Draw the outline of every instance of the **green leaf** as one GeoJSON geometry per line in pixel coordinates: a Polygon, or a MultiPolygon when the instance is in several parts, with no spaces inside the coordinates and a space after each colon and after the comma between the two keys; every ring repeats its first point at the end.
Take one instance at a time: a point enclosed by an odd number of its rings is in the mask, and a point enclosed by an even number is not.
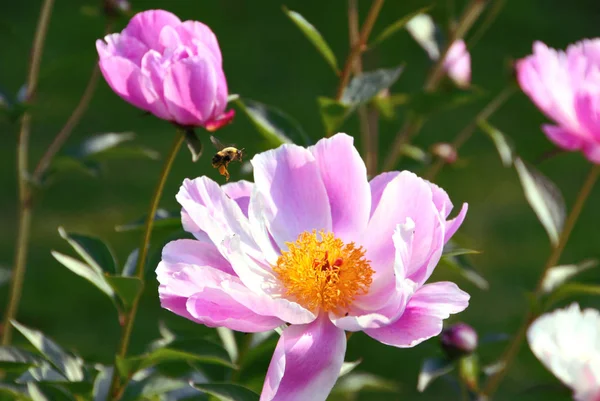
{"type": "Polygon", "coordinates": [[[39,383],[29,382],[28,381],[27,386],[29,394],[33,401],[76,401],[75,397],[63,389],[56,386],[48,385],[43,386],[39,383]]]}
{"type": "Polygon", "coordinates": [[[125,277],[129,277],[134,275],[137,266],[139,255],[139,248],[137,248],[129,254],[121,272],[121,275],[125,277]]]}
{"type": "Polygon", "coordinates": [[[344,89],[341,101],[342,104],[355,108],[370,101],[382,91],[391,87],[399,78],[405,66],[402,65],[395,68],[387,69],[379,69],[367,72],[354,76],[348,86],[344,89]]]}
{"type": "MultiPolygon", "coordinates": [[[[154,229],[158,228],[179,229],[181,228],[181,217],[179,212],[164,210],[166,209],[158,209],[155,214],[154,223],[154,229]]],[[[143,217],[132,222],[114,227],[117,232],[134,231],[142,230],[145,226],[146,220],[146,216],[143,217]]]]}
{"type": "Polygon", "coordinates": [[[381,392],[396,392],[399,390],[397,385],[395,382],[367,373],[350,373],[340,378],[332,390],[333,393],[355,394],[363,390],[367,390],[381,392]]]}
{"type": "Polygon", "coordinates": [[[503,134],[500,130],[490,124],[484,119],[476,121],[478,126],[486,135],[492,139],[500,156],[502,163],[504,167],[509,167],[513,164],[514,156],[515,158],[514,146],[507,136],[503,134]]]}
{"type": "Polygon", "coordinates": [[[16,371],[21,372],[39,363],[40,358],[30,352],[11,346],[2,346],[0,349],[0,370],[9,371],[16,371]]]}
{"type": "Polygon", "coordinates": [[[110,386],[112,378],[113,371],[113,367],[101,366],[98,368],[99,372],[95,379],[92,393],[93,397],[93,401],[104,401],[108,400],[108,396],[110,391],[110,386]]]}
{"type": "Polygon", "coordinates": [[[600,285],[595,285],[580,283],[566,283],[558,288],[558,289],[551,294],[549,298],[546,302],[546,308],[548,308],[554,304],[564,299],[569,298],[575,296],[583,295],[587,295],[600,296],[600,285]]]}
{"type": "Polygon", "coordinates": [[[477,272],[468,262],[462,255],[457,255],[455,256],[446,256],[441,258],[440,262],[453,270],[480,289],[483,290],[489,290],[489,284],[486,279],[477,272]]]}
{"type": "Polygon", "coordinates": [[[102,171],[101,166],[97,161],[84,160],[80,160],[70,156],[58,155],[53,160],[47,170],[41,178],[39,183],[35,183],[33,184],[45,186],[51,183],[54,178],[63,173],[70,172],[79,172],[94,178],[99,177],[102,171]]]}
{"type": "MultiPolygon", "coordinates": [[[[231,329],[224,327],[217,327],[216,330],[222,342],[224,347],[232,361],[237,361],[238,357],[238,349],[234,333],[231,329]]],[[[251,335],[249,332],[245,335],[251,335]]]]}
{"type": "Polygon", "coordinates": [[[10,282],[12,275],[12,273],[10,269],[4,267],[0,267],[0,287],[5,284],[10,282]]]}
{"type": "Polygon", "coordinates": [[[31,401],[31,398],[29,397],[27,388],[25,386],[13,385],[15,384],[1,383],[0,381],[0,400],[5,401],[31,401]]]}
{"type": "Polygon", "coordinates": [[[423,392],[433,380],[449,373],[455,368],[451,361],[443,358],[436,357],[434,358],[429,358],[425,359],[422,365],[421,370],[419,374],[417,388],[418,392],[423,392]]]}
{"type": "Polygon", "coordinates": [[[138,158],[154,160],[160,160],[161,157],[159,152],[140,146],[118,146],[105,151],[97,153],[92,156],[89,156],[89,160],[103,161],[117,159],[136,159],[138,158]]]}
{"type": "Polygon", "coordinates": [[[586,260],[578,264],[561,265],[552,267],[548,269],[543,279],[541,286],[543,293],[548,294],[555,290],[575,275],[595,267],[598,265],[598,260],[586,260]]]}
{"type": "Polygon", "coordinates": [[[423,91],[416,93],[410,94],[409,100],[407,106],[419,115],[424,116],[430,116],[440,112],[448,111],[473,102],[482,98],[485,93],[484,91],[473,86],[467,89],[453,87],[448,90],[443,91],[427,92],[423,91]]]}
{"type": "Polygon", "coordinates": [[[252,123],[268,142],[271,147],[277,147],[286,143],[293,143],[301,145],[310,145],[312,141],[306,134],[298,121],[282,111],[276,108],[250,99],[241,98],[235,101],[236,105],[247,115],[252,123]]]}
{"type": "Polygon", "coordinates": [[[193,128],[187,128],[184,132],[186,144],[192,156],[192,162],[198,161],[201,156],[203,152],[203,145],[197,136],[193,128]]]}
{"type": "Polygon", "coordinates": [[[284,12],[294,23],[317,49],[331,67],[336,74],[339,73],[339,69],[335,55],[325,40],[315,27],[311,24],[301,15],[284,7],[284,12]]]}
{"type": "Polygon", "coordinates": [[[449,257],[463,255],[474,254],[478,254],[482,253],[480,251],[462,248],[449,248],[451,249],[444,248],[442,255],[442,257],[449,257]]]}
{"type": "Polygon", "coordinates": [[[527,200],[545,229],[553,245],[557,244],[561,233],[565,218],[566,212],[565,202],[560,191],[555,184],[537,170],[531,166],[526,165],[520,158],[516,158],[514,164],[520,179],[527,200]]]}
{"type": "Polygon", "coordinates": [[[217,398],[221,401],[259,401],[259,395],[244,387],[239,385],[228,383],[193,383],[192,386],[201,391],[217,398]]]}
{"type": "MultiPolygon", "coordinates": [[[[134,380],[130,381],[120,401],[157,400],[167,400],[172,401],[190,399],[191,396],[197,395],[197,391],[191,387],[187,381],[163,376],[157,374],[153,374],[140,380],[134,380]],[[175,391],[182,394],[175,396],[171,393],[175,391]]],[[[197,398],[191,398],[195,400],[197,398]]]]}
{"type": "Polygon", "coordinates": [[[67,255],[65,255],[55,251],[51,251],[52,256],[60,263],[76,274],[87,280],[94,285],[114,301],[115,295],[113,288],[108,283],[105,276],[86,264],[78,260],[67,255]]]}
{"type": "Polygon", "coordinates": [[[40,353],[70,381],[80,381],[84,379],[83,364],[80,358],[75,357],[68,354],[59,346],[47,337],[41,332],[27,327],[14,321],[11,321],[12,324],[40,353]]]}
{"type": "Polygon", "coordinates": [[[405,23],[406,29],[413,38],[425,51],[431,60],[435,60],[439,59],[441,50],[443,47],[442,41],[444,40],[441,29],[437,26],[430,15],[425,13],[416,13],[410,20],[405,23]]]}
{"type": "Polygon", "coordinates": [[[426,152],[422,149],[416,146],[407,143],[403,144],[400,150],[400,154],[407,157],[424,164],[429,164],[431,160],[431,155],[426,152]]]}
{"type": "Polygon", "coordinates": [[[385,28],[376,38],[371,44],[370,42],[369,48],[372,48],[379,44],[397,32],[405,27],[408,22],[416,16],[420,14],[426,13],[432,6],[428,6],[420,9],[404,16],[397,20],[393,23],[385,28]]]}
{"type": "Polygon", "coordinates": [[[113,276],[106,276],[105,279],[107,283],[111,286],[122,302],[127,311],[132,307],[133,303],[143,288],[143,282],[139,278],[135,277],[113,276]]]}
{"type": "Polygon", "coordinates": [[[325,97],[317,97],[320,112],[325,129],[327,133],[334,133],[340,127],[351,112],[351,108],[333,99],[325,97]]]}
{"type": "Polygon", "coordinates": [[[133,140],[136,135],[132,132],[124,132],[122,133],[105,133],[92,136],[85,140],[77,147],[69,149],[66,153],[77,159],[83,159],[95,156],[104,152],[106,152],[120,145],[125,142],[133,140]]]}
{"type": "Polygon", "coordinates": [[[138,371],[164,362],[181,361],[194,361],[221,365],[231,368],[235,368],[226,350],[218,344],[202,339],[175,340],[146,354],[138,356],[125,358],[117,361],[117,366],[122,377],[126,377],[138,371]]]}
{"type": "Polygon", "coordinates": [[[341,377],[348,374],[354,370],[362,361],[362,359],[358,359],[358,360],[351,362],[344,362],[342,366],[339,374],[338,377],[341,377]]]}
{"type": "Polygon", "coordinates": [[[108,245],[101,240],[97,238],[74,233],[68,233],[63,227],[59,227],[58,231],[61,237],[66,240],[88,265],[94,269],[100,275],[106,272],[114,275],[117,271],[117,264],[114,256],[108,245]]]}

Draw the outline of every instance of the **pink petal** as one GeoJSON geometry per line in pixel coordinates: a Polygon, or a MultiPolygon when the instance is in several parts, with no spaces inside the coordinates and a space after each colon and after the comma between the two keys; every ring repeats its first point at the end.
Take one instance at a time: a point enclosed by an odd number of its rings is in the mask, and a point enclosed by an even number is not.
{"type": "Polygon", "coordinates": [[[142,88],[143,77],[139,67],[129,60],[117,56],[100,59],[99,65],[102,73],[108,84],[114,92],[126,101],[139,108],[147,111],[152,112],[153,108],[149,103],[142,88]]]}
{"type": "Polygon", "coordinates": [[[582,127],[582,137],[584,134],[587,140],[600,143],[600,90],[597,88],[588,87],[583,93],[578,93],[575,98],[575,107],[576,115],[582,127]]]}
{"type": "Polygon", "coordinates": [[[172,26],[166,25],[161,30],[159,36],[159,44],[161,48],[166,49],[175,49],[182,46],[182,42],[177,32],[176,28],[172,26]]]}
{"type": "Polygon", "coordinates": [[[267,220],[267,228],[280,248],[286,249],[285,242],[294,242],[302,232],[316,230],[332,231],[331,212],[326,190],[314,157],[307,149],[294,145],[285,144],[276,149],[257,154],[251,161],[254,169],[254,176],[256,188],[264,197],[264,206],[261,212],[267,220]]]}
{"type": "Polygon", "coordinates": [[[137,39],[124,34],[118,34],[116,33],[105,36],[103,40],[96,40],[96,46],[100,59],[105,59],[113,56],[117,56],[125,58],[131,61],[138,67],[141,65],[141,61],[144,54],[148,52],[149,48],[137,39]]]}
{"type": "Polygon", "coordinates": [[[321,316],[311,324],[306,325],[290,326],[284,331],[278,343],[269,367],[261,395],[260,401],[297,401],[301,400],[320,401],[326,400],[337,379],[343,362],[346,349],[346,340],[344,331],[335,327],[325,316],[321,316]]]}
{"type": "Polygon", "coordinates": [[[380,202],[383,192],[387,185],[401,173],[397,171],[391,171],[382,173],[376,176],[369,182],[371,193],[371,209],[370,216],[372,216],[380,202]]]}
{"type": "Polygon", "coordinates": [[[285,323],[281,320],[271,316],[262,316],[255,313],[242,304],[233,299],[230,295],[221,290],[212,288],[204,288],[199,292],[190,297],[187,301],[186,308],[194,320],[209,327],[226,327],[233,330],[249,333],[262,332],[274,329],[285,323]]]}
{"type": "Polygon", "coordinates": [[[248,216],[248,207],[252,191],[254,184],[250,182],[245,180],[235,182],[226,184],[221,186],[222,190],[232,199],[236,202],[246,217],[248,216]]]}
{"type": "Polygon", "coordinates": [[[165,48],[159,44],[160,33],[165,26],[177,27],[181,22],[178,17],[171,13],[163,10],[148,10],[137,14],[132,18],[123,32],[139,40],[147,46],[160,52],[165,48]]]}
{"type": "Polygon", "coordinates": [[[578,135],[571,132],[559,126],[544,124],[542,126],[542,130],[550,140],[556,145],[561,148],[569,151],[581,149],[583,141],[578,135]]]}
{"type": "Polygon", "coordinates": [[[456,313],[463,311],[468,305],[469,295],[458,288],[453,282],[439,282],[422,286],[410,300],[402,316],[394,323],[386,327],[377,329],[365,330],[366,334],[385,344],[402,348],[412,347],[432,337],[436,336],[441,332],[443,325],[443,320],[456,313]]]}
{"type": "Polygon", "coordinates": [[[468,209],[468,204],[464,203],[458,215],[453,219],[447,221],[445,225],[444,244],[448,242],[462,224],[466,216],[468,209]]]}
{"type": "Polygon", "coordinates": [[[171,116],[168,111],[164,102],[163,84],[164,74],[164,68],[162,62],[162,57],[158,52],[151,50],[145,54],[141,62],[141,70],[144,77],[145,84],[142,89],[145,94],[146,99],[153,99],[152,103],[150,103],[151,111],[152,113],[160,118],[167,120],[171,120],[171,116]]]}
{"type": "Polygon", "coordinates": [[[235,110],[231,109],[217,117],[210,120],[206,122],[204,127],[207,131],[212,132],[216,131],[221,128],[231,123],[235,115],[235,110]]]}
{"type": "Polygon", "coordinates": [[[189,47],[195,47],[199,42],[203,45],[202,49],[208,49],[214,58],[217,65],[221,67],[222,61],[222,57],[219,45],[216,37],[210,28],[206,25],[200,22],[194,21],[185,21],[176,28],[183,43],[189,47]]]}
{"type": "MultiPolygon", "coordinates": [[[[176,197],[183,208],[188,217],[182,220],[185,229],[197,228],[208,235],[211,241],[226,258],[231,254],[229,243],[234,236],[239,245],[240,251],[257,262],[262,260],[262,254],[252,236],[249,222],[236,202],[227,196],[218,184],[206,177],[201,177],[193,180],[186,179],[176,197]],[[189,224],[188,219],[193,222],[193,226],[189,224]]],[[[272,273],[264,269],[262,264],[256,263],[250,266],[232,263],[233,269],[245,284],[250,288],[259,289],[264,281],[270,281],[274,280],[272,273]]]]}
{"type": "Polygon", "coordinates": [[[429,184],[412,173],[403,171],[390,181],[383,191],[380,201],[369,222],[366,235],[362,243],[367,251],[367,257],[371,262],[371,266],[375,271],[371,288],[369,293],[376,293],[380,291],[389,291],[390,286],[394,286],[393,268],[395,256],[395,251],[392,238],[396,226],[411,218],[415,224],[415,234],[410,265],[407,269],[407,275],[412,275],[427,267],[433,253],[438,251],[441,255],[441,244],[443,244],[443,226],[438,212],[432,200],[432,192],[429,184]]]}
{"type": "Polygon", "coordinates": [[[368,224],[371,202],[370,188],[367,179],[366,167],[358,152],[353,144],[354,139],[346,134],[338,134],[330,138],[319,140],[316,145],[308,148],[313,154],[318,166],[329,200],[331,210],[332,228],[336,236],[346,242],[359,241],[368,224]]]}
{"type": "Polygon", "coordinates": [[[588,160],[595,164],[600,164],[600,143],[597,143],[591,142],[589,143],[585,143],[583,146],[583,150],[582,148],[584,154],[588,160]]]}
{"type": "MultiPolygon", "coordinates": [[[[208,266],[230,275],[236,275],[229,262],[223,257],[214,244],[190,239],[182,239],[169,242],[162,251],[163,272],[173,273],[179,270],[178,264],[190,264],[200,266],[208,266]]],[[[156,274],[159,274],[159,269],[156,274]]]]}
{"type": "Polygon", "coordinates": [[[457,40],[451,46],[446,56],[444,63],[444,67],[449,77],[459,86],[465,87],[469,86],[471,79],[471,62],[470,55],[466,47],[465,41],[457,40]]]}
{"type": "Polygon", "coordinates": [[[167,108],[178,124],[189,126],[202,126],[211,116],[214,106],[217,89],[217,76],[214,67],[209,58],[199,56],[183,59],[171,65],[165,76],[164,83],[164,95],[167,108]]]}

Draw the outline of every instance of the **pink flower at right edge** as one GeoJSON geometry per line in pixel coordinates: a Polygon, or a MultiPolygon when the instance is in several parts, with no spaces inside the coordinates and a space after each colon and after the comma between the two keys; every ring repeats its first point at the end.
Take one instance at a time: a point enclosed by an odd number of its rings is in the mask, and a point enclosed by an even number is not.
{"type": "Polygon", "coordinates": [[[408,171],[383,173],[368,181],[365,166],[349,135],[338,134],[307,148],[289,144],[258,154],[252,159],[254,183],[244,181],[220,185],[206,177],[185,180],[177,196],[182,208],[182,227],[197,238],[172,241],[163,248],[162,260],[156,270],[162,307],[193,321],[211,327],[224,327],[243,332],[265,332],[287,324],[278,342],[265,379],[260,401],[325,401],[337,379],[346,353],[346,331],[362,331],[379,342],[396,347],[412,347],[441,333],[444,319],[468,307],[469,295],[452,282],[426,283],[441,258],[443,247],[463,222],[468,208],[465,203],[455,219],[447,219],[454,206],[444,190],[408,171]]]}
{"type": "Polygon", "coordinates": [[[448,51],[444,61],[444,68],[449,77],[461,88],[465,88],[469,87],[471,80],[471,58],[469,53],[463,40],[458,40],[453,43],[448,51]]]}
{"type": "Polygon", "coordinates": [[[160,118],[183,126],[202,127],[212,132],[230,122],[234,114],[233,110],[226,112],[228,89],[222,65],[222,56],[216,37],[209,27],[198,21],[180,21],[178,17],[171,13],[163,10],[148,10],[135,15],[122,32],[108,35],[102,40],[97,40],[96,45],[99,57],[99,64],[102,74],[113,91],[127,102],[160,118]]]}
{"type": "Polygon", "coordinates": [[[518,61],[516,65],[517,79],[523,91],[545,115],[556,123],[556,125],[546,124],[542,125],[542,130],[555,145],[567,151],[582,151],[586,158],[593,163],[600,164],[600,39],[587,39],[569,46],[565,51],[548,48],[543,42],[534,42],[532,54],[518,61]]]}
{"type": "Polygon", "coordinates": [[[573,396],[575,401],[600,401],[600,313],[594,309],[580,310],[579,304],[575,303],[566,308],[547,313],[536,319],[528,329],[527,336],[531,350],[543,364],[550,371],[567,386],[573,390],[573,396]]]}

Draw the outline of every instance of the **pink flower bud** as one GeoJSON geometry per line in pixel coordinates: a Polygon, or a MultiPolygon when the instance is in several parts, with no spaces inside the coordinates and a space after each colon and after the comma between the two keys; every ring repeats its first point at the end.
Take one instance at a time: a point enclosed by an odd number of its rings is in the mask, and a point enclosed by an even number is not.
{"type": "Polygon", "coordinates": [[[97,40],[96,45],[100,60],[100,68],[109,86],[121,97],[128,102],[161,118],[185,126],[202,126],[211,132],[228,123],[233,118],[234,110],[225,112],[228,94],[226,79],[222,66],[222,57],[216,37],[209,27],[197,21],[188,21],[182,22],[174,14],[161,10],[150,10],[136,14],[122,32],[108,35],[102,40],[97,40]]]}
{"type": "Polygon", "coordinates": [[[467,87],[470,85],[471,77],[471,62],[470,55],[463,40],[457,40],[451,46],[444,60],[444,68],[451,79],[460,87],[467,87]]]}
{"type": "Polygon", "coordinates": [[[454,146],[448,143],[435,143],[431,148],[431,152],[436,156],[442,159],[445,163],[450,164],[455,163],[458,157],[457,152],[454,146]]]}
{"type": "Polygon", "coordinates": [[[455,357],[472,353],[477,348],[478,342],[478,337],[476,331],[470,326],[464,323],[457,323],[443,331],[440,338],[443,350],[451,357],[455,357]]]}

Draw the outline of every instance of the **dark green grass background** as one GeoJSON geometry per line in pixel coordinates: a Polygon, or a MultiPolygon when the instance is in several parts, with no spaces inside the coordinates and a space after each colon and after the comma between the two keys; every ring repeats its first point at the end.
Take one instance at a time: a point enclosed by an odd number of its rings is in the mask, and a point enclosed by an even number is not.
{"type": "MultiPolygon", "coordinates": [[[[111,162],[100,180],[74,174],[59,181],[40,197],[35,207],[27,271],[19,321],[43,330],[65,346],[91,359],[110,364],[120,330],[111,303],[91,285],[59,265],[50,255],[50,249],[71,252],[57,234],[57,226],[101,237],[111,244],[121,263],[138,242],[140,233],[116,233],[113,226],[136,219],[145,212],[161,163],[141,160],[111,162]]],[[[336,1],[142,0],[132,2],[135,9],[165,8],[185,19],[201,20],[211,26],[220,40],[230,91],[277,106],[296,117],[314,140],[323,135],[315,97],[333,95],[338,82],[328,66],[282,12],[282,4],[301,13],[322,32],[342,64],[347,54],[346,1],[336,1]]],[[[471,207],[460,233],[470,239],[470,246],[484,252],[471,260],[492,286],[485,292],[440,267],[433,279],[452,279],[472,295],[470,307],[457,318],[473,325],[481,334],[502,331],[512,333],[521,320],[527,302],[525,292],[534,287],[550,248],[547,236],[523,197],[515,171],[502,167],[492,143],[478,131],[460,153],[467,164],[459,168],[446,168],[436,181],[448,191],[456,205],[467,201],[471,207]]],[[[527,55],[535,39],[560,48],[578,39],[600,35],[600,5],[594,0],[511,0],[483,39],[472,49],[473,83],[494,94],[509,81],[505,60],[527,55]]],[[[95,40],[103,35],[103,18],[82,15],[82,6],[96,6],[93,0],[57,0],[49,29],[33,116],[31,163],[38,160],[77,103],[96,59],[95,40]]],[[[397,381],[402,389],[397,395],[363,394],[361,400],[457,400],[444,380],[437,382],[423,395],[415,390],[421,359],[438,352],[435,338],[413,349],[388,348],[359,333],[350,340],[347,359],[364,358],[360,369],[397,381]]],[[[71,146],[93,133],[135,131],[139,143],[166,153],[174,133],[171,125],[148,116],[122,101],[101,81],[87,113],[67,143],[71,146]]],[[[25,80],[29,53],[41,0],[4,1],[0,5],[0,87],[9,94],[15,93],[25,80]]],[[[17,127],[0,121],[0,265],[12,265],[17,219],[15,156],[17,127]]],[[[523,159],[533,161],[553,147],[538,129],[544,118],[523,94],[517,93],[490,121],[513,139],[523,159]]],[[[422,84],[430,62],[404,30],[366,57],[365,68],[390,67],[406,62],[406,71],[393,88],[394,92],[416,91],[422,84]]],[[[568,393],[522,393],[531,384],[557,382],[524,347],[503,385],[498,400],[570,399],[568,393]]],[[[155,277],[150,273],[130,350],[139,353],[148,341],[158,336],[157,322],[163,318],[174,327],[197,333],[209,332],[159,308],[155,277]]],[[[563,256],[563,263],[599,256],[600,187],[593,192],[563,256]]],[[[570,206],[590,166],[579,154],[564,154],[539,164],[540,169],[558,184],[570,206]]],[[[429,119],[415,143],[424,147],[438,141],[450,141],[484,104],[486,100],[429,119]]],[[[161,207],[178,209],[174,196],[182,180],[204,174],[221,181],[206,156],[194,165],[186,151],[181,151],[168,181],[161,207]]],[[[250,156],[259,150],[260,137],[242,114],[220,134],[223,140],[245,146],[250,156]]],[[[388,0],[375,27],[375,34],[403,15],[432,2],[413,0],[388,0]]],[[[380,150],[386,151],[401,123],[381,122],[380,150]]],[[[260,381],[269,359],[265,357],[244,377],[260,381]]],[[[501,352],[501,345],[482,349],[482,358],[489,362],[501,352]]],[[[342,129],[358,137],[358,122],[351,118],[342,129]]],[[[7,286],[0,288],[0,311],[6,308],[7,286]]],[[[432,13],[445,22],[445,0],[432,13]]],[[[590,282],[600,282],[597,270],[581,277],[590,282]]],[[[232,180],[241,178],[239,165],[231,165],[232,180]]],[[[158,231],[154,243],[154,253],[166,234],[158,231]]],[[[371,2],[360,0],[361,13],[364,17],[371,2]]],[[[592,298],[581,299],[583,305],[599,304],[592,298]]]]}

